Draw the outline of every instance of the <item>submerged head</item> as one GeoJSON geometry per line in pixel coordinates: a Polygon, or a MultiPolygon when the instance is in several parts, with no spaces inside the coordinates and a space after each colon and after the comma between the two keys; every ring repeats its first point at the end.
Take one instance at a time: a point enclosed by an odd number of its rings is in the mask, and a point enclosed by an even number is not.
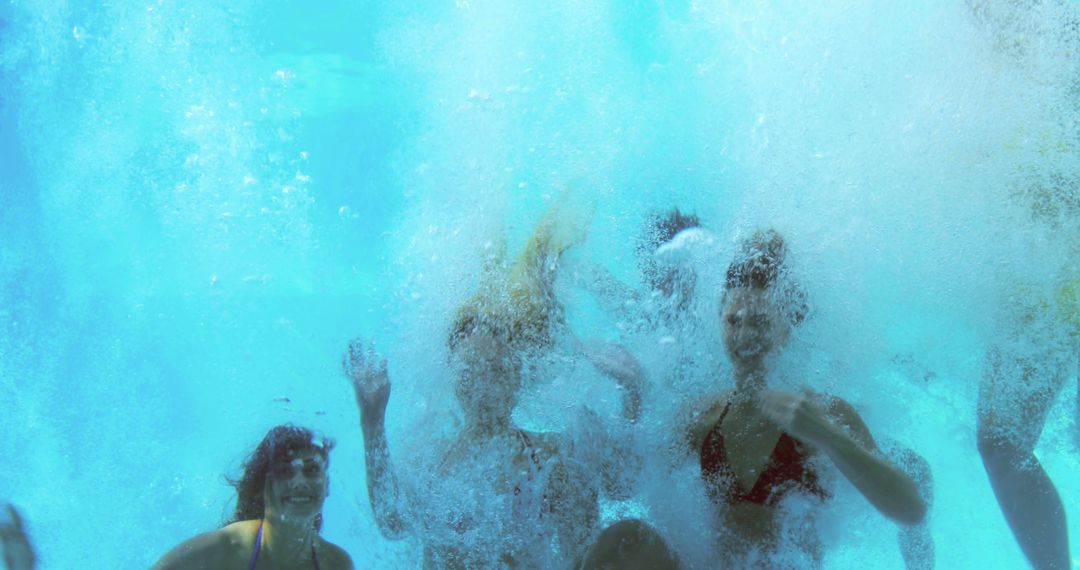
{"type": "Polygon", "coordinates": [[[787,247],[782,236],[773,229],[757,230],[750,238],[743,241],[737,256],[728,267],[725,280],[725,290],[741,287],[750,287],[767,290],[775,285],[783,269],[787,253],[787,247]]]}
{"type": "Polygon", "coordinates": [[[242,478],[231,482],[237,490],[237,505],[233,520],[238,521],[274,517],[294,520],[309,520],[317,531],[322,525],[321,511],[329,490],[327,472],[330,451],[335,443],[317,435],[310,429],[287,424],[272,428],[244,463],[242,478]]]}
{"type": "Polygon", "coordinates": [[[783,344],[789,336],[791,325],[802,321],[802,312],[797,319],[786,314],[784,304],[778,301],[776,292],[779,280],[785,269],[784,264],[787,251],[783,238],[773,229],[757,232],[742,244],[739,254],[727,269],[724,292],[721,304],[720,314],[725,348],[732,361],[738,365],[751,365],[760,363],[773,349],[783,344]]]}
{"type": "Polygon", "coordinates": [[[461,367],[455,379],[454,392],[466,416],[474,420],[508,421],[517,402],[521,384],[522,363],[514,328],[506,315],[480,310],[474,306],[462,310],[454,323],[448,342],[451,353],[461,367]]]}
{"type": "Polygon", "coordinates": [[[669,298],[678,292],[684,298],[689,299],[694,283],[693,275],[689,275],[683,270],[671,267],[662,267],[654,257],[656,250],[670,241],[681,232],[687,229],[700,227],[700,220],[695,214],[683,214],[677,207],[664,214],[653,214],[647,219],[644,231],[636,246],[637,262],[643,281],[653,290],[659,291],[669,298]]]}

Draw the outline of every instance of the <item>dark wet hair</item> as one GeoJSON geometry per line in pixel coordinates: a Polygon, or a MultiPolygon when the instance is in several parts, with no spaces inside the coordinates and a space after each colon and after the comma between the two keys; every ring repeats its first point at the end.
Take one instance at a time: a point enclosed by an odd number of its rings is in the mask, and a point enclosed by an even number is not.
{"type": "Polygon", "coordinates": [[[787,278],[786,258],[788,250],[784,239],[775,229],[757,230],[750,238],[743,241],[739,252],[727,269],[725,280],[725,291],[735,288],[769,289],[792,325],[798,325],[804,321],[809,310],[806,300],[806,294],[798,284],[787,278]]]}
{"type": "Polygon", "coordinates": [[[673,238],[680,232],[686,229],[700,227],[700,220],[696,214],[683,214],[677,207],[663,214],[657,213],[651,214],[646,220],[645,228],[642,237],[638,242],[637,247],[638,252],[651,255],[656,249],[673,238]]]}
{"type": "Polygon", "coordinates": [[[726,271],[725,290],[739,287],[768,288],[774,285],[783,268],[788,249],[781,235],[773,229],[756,231],[749,239],[743,241],[739,252],[726,271]]]}
{"type": "MultiPolygon", "coordinates": [[[[265,513],[264,494],[268,476],[275,466],[289,461],[297,455],[311,450],[322,458],[327,466],[329,462],[329,453],[335,445],[333,441],[323,438],[310,429],[289,424],[273,427],[244,462],[242,476],[238,479],[227,478],[228,482],[237,489],[237,501],[235,513],[228,523],[256,519],[262,519],[265,513]]],[[[315,519],[315,530],[321,530],[322,518],[321,512],[315,519]]]]}
{"type": "Polygon", "coordinates": [[[687,229],[700,227],[700,220],[695,214],[683,214],[677,207],[663,214],[657,213],[652,214],[646,219],[644,228],[635,246],[642,280],[652,289],[661,291],[668,298],[679,292],[678,304],[684,310],[689,304],[696,281],[694,273],[677,271],[672,268],[659,266],[653,258],[654,252],[662,245],[670,241],[679,233],[687,229]]]}

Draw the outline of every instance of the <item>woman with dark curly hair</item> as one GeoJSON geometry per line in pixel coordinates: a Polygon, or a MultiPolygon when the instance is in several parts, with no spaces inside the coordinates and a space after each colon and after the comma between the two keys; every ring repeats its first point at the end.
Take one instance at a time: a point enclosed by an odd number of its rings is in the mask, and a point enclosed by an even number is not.
{"type": "Polygon", "coordinates": [[[175,547],[154,566],[152,570],[240,568],[245,564],[251,570],[314,568],[318,570],[354,569],[350,556],[342,549],[318,536],[323,521],[321,511],[329,490],[326,470],[333,442],[317,436],[312,430],[287,424],[272,428],[244,463],[243,475],[237,480],[229,480],[237,490],[237,505],[234,515],[223,528],[196,536],[175,547]]]}

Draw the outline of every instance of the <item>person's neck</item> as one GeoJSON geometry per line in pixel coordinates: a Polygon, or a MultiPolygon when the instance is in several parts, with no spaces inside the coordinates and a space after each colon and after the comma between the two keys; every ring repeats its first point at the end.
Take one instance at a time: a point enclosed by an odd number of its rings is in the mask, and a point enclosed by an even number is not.
{"type": "Polygon", "coordinates": [[[267,512],[262,522],[262,543],[260,553],[266,553],[266,558],[284,564],[308,561],[311,560],[313,545],[317,533],[310,519],[295,520],[267,512]]]}
{"type": "Polygon", "coordinates": [[[766,378],[766,369],[761,359],[747,362],[736,363],[734,371],[736,389],[734,399],[741,402],[756,402],[760,397],[767,387],[766,378]]]}
{"type": "Polygon", "coordinates": [[[466,420],[463,435],[468,439],[474,441],[489,440],[504,436],[515,429],[509,417],[471,417],[466,420]]]}

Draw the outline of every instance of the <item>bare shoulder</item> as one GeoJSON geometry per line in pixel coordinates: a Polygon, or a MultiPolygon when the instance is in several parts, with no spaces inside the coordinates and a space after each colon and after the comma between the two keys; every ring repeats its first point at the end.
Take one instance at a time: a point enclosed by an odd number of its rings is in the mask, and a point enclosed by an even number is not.
{"type": "Polygon", "coordinates": [[[223,533],[228,539],[233,547],[242,550],[248,550],[254,547],[257,534],[262,524],[261,520],[255,519],[250,520],[234,522],[222,528],[219,532],[223,533]]]}
{"type": "Polygon", "coordinates": [[[701,400],[697,400],[686,407],[680,419],[685,426],[685,443],[691,451],[699,451],[704,442],[705,438],[719,420],[727,403],[731,400],[732,390],[725,390],[701,400]]]}
{"type": "Polygon", "coordinates": [[[151,570],[211,569],[241,565],[246,561],[243,555],[245,541],[243,534],[247,530],[245,522],[235,523],[224,528],[198,535],[183,542],[172,549],[153,566],[151,570]]]}
{"type": "Polygon", "coordinates": [[[338,546],[328,541],[322,540],[322,548],[321,552],[323,553],[322,567],[332,570],[353,570],[355,567],[351,558],[345,550],[338,546]]]}
{"type": "Polygon", "coordinates": [[[843,428],[860,443],[871,450],[876,450],[877,446],[869,429],[853,405],[842,398],[830,395],[823,395],[821,401],[826,409],[828,417],[843,428]]]}

